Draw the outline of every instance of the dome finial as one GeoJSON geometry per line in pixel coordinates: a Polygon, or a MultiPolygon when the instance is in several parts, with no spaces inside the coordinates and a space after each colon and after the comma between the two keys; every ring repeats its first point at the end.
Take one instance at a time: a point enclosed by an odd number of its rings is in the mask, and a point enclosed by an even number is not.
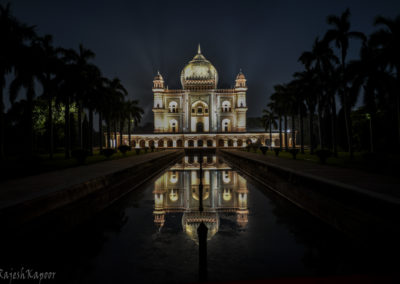
{"type": "Polygon", "coordinates": [[[199,43],[198,46],[198,54],[201,54],[201,48],[199,43]]]}
{"type": "Polygon", "coordinates": [[[160,73],[158,69],[157,71],[157,75],[160,75],[160,73]]]}

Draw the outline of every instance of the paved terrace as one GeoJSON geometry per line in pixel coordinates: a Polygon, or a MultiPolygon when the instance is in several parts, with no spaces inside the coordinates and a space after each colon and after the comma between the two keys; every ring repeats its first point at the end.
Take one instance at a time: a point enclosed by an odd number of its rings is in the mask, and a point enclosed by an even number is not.
{"type": "Polygon", "coordinates": [[[11,180],[0,183],[0,215],[2,210],[6,208],[32,200],[52,195],[75,187],[79,185],[98,180],[104,183],[101,179],[105,177],[113,174],[145,163],[152,162],[156,163],[158,159],[177,152],[179,150],[167,150],[151,153],[103,162],[84,166],[80,166],[59,171],[51,172],[19,179],[11,180]]]}
{"type": "Polygon", "coordinates": [[[230,153],[245,159],[249,159],[254,160],[269,166],[273,167],[302,176],[327,183],[383,200],[400,205],[400,177],[398,178],[365,172],[355,169],[332,166],[298,160],[277,157],[269,155],[265,155],[235,150],[222,150],[230,153]]]}

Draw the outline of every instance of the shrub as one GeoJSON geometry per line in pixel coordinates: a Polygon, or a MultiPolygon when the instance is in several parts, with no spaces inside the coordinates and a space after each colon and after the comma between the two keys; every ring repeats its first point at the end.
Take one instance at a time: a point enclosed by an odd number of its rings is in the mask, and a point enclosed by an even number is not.
{"type": "Polygon", "coordinates": [[[126,145],[122,145],[118,147],[118,149],[123,155],[127,155],[125,154],[129,151],[131,151],[131,146],[126,145]]]}
{"type": "Polygon", "coordinates": [[[82,149],[76,149],[71,152],[72,157],[76,159],[79,165],[80,164],[84,164],[86,160],[86,159],[89,155],[89,151],[82,149]]]}
{"type": "Polygon", "coordinates": [[[111,148],[106,148],[104,149],[99,153],[104,156],[108,159],[114,154],[116,153],[116,150],[111,148]]]}
{"type": "Polygon", "coordinates": [[[265,155],[268,150],[268,147],[266,146],[260,146],[260,149],[263,155],[265,155]]]}
{"type": "Polygon", "coordinates": [[[332,152],[330,150],[324,149],[319,149],[321,150],[317,150],[315,153],[320,160],[321,164],[325,164],[327,159],[332,155],[332,152]]]}
{"type": "Polygon", "coordinates": [[[289,151],[292,155],[293,159],[296,159],[296,157],[299,151],[299,149],[290,149],[289,151]]]}
{"type": "Polygon", "coordinates": [[[136,155],[139,155],[141,150],[140,148],[137,148],[135,149],[136,155]]]}
{"type": "Polygon", "coordinates": [[[276,148],[272,149],[274,150],[276,156],[278,157],[281,150],[280,148],[276,148]]]}

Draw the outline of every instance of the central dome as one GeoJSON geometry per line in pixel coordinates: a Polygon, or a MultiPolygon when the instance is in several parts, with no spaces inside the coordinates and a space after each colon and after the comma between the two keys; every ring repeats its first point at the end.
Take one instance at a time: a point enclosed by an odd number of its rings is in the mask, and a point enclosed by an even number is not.
{"type": "Polygon", "coordinates": [[[181,73],[181,84],[184,89],[216,89],[218,81],[218,74],[215,68],[201,53],[200,44],[198,47],[198,53],[194,57],[184,68],[181,73]]]}

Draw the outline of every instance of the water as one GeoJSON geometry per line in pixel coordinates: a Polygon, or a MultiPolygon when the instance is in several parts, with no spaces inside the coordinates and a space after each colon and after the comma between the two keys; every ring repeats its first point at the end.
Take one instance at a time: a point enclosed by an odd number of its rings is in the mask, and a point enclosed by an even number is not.
{"type": "Polygon", "coordinates": [[[382,261],[366,249],[275,194],[246,178],[215,156],[205,157],[202,180],[204,212],[199,213],[199,163],[196,157],[186,157],[147,185],[130,193],[112,206],[70,232],[54,232],[51,225],[2,243],[1,268],[17,270],[22,267],[45,271],[57,271],[57,282],[72,283],[159,283],[198,282],[198,250],[197,228],[202,221],[208,226],[207,244],[208,280],[243,280],[288,277],[347,275],[382,272],[382,261]]]}

